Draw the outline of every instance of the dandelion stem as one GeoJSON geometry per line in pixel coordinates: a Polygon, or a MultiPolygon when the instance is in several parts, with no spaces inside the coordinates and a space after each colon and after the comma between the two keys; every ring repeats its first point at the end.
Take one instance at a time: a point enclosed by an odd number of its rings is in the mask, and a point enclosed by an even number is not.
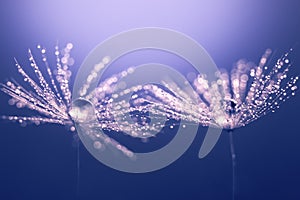
{"type": "Polygon", "coordinates": [[[233,140],[233,130],[229,130],[228,132],[229,136],[229,140],[231,156],[232,166],[232,200],[235,200],[236,198],[236,157],[234,145],[233,140]]]}
{"type": "Polygon", "coordinates": [[[80,142],[78,139],[77,144],[77,179],[76,190],[76,194],[78,195],[76,195],[78,200],[79,200],[79,196],[80,180],[80,142]]]}

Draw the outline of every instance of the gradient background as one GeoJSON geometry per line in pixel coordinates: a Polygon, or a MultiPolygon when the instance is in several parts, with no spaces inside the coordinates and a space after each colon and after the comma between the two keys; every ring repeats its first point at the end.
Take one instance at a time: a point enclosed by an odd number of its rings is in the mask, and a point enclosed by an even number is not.
{"type": "MultiPolygon", "coordinates": [[[[79,1],[75,3],[71,1],[0,1],[0,34],[1,56],[0,77],[1,83],[11,77],[16,77],[13,58],[17,57],[20,63],[27,64],[26,56],[27,48],[33,48],[39,43],[44,44],[50,52],[58,40],[61,45],[71,41],[75,46],[73,53],[76,62],[71,71],[76,72],[86,55],[100,42],[112,35],[128,29],[149,26],[156,26],[174,29],[189,35],[205,47],[220,68],[229,68],[241,57],[257,62],[266,48],[277,50],[276,56],[279,56],[291,47],[295,46],[293,73],[299,75],[300,57],[299,43],[300,39],[300,8],[299,1],[286,0],[276,1],[255,1],[251,0],[241,1],[144,1],[79,1]]],[[[73,136],[64,127],[53,125],[29,126],[25,128],[13,123],[0,121],[0,199],[76,199],[78,192],[80,199],[201,199],[208,200],[231,199],[231,163],[228,140],[228,135],[224,132],[212,152],[202,160],[198,160],[198,151],[206,131],[206,128],[199,128],[198,134],[193,144],[181,158],[171,165],[159,171],[143,174],[131,174],[119,172],[105,166],[92,157],[84,148],[80,149],[81,166],[79,191],[76,190],[77,168],[77,159],[73,136]]],[[[238,159],[237,173],[238,177],[238,199],[283,199],[287,200],[300,199],[300,134],[298,126],[299,120],[300,98],[299,91],[297,96],[283,105],[280,110],[236,131],[234,137],[238,159]]],[[[4,94],[0,94],[1,114],[18,113],[27,113],[27,111],[18,111],[7,104],[8,97],[4,94]]],[[[150,59],[145,53],[145,60],[138,56],[131,63],[138,63],[150,59]]],[[[168,60],[172,64],[177,65],[173,60],[168,60]]],[[[160,57],[155,56],[156,62],[160,57]]],[[[186,66],[182,66],[183,72],[186,66]]]]}

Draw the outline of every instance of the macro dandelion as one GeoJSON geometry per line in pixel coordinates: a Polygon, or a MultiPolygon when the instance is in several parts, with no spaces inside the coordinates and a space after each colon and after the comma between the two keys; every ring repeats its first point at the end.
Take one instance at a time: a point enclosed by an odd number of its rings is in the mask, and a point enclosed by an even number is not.
{"type": "MultiPolygon", "coordinates": [[[[8,81],[4,84],[1,84],[1,90],[11,97],[8,101],[10,105],[14,105],[18,108],[27,108],[36,112],[38,115],[25,116],[13,115],[4,115],[1,119],[17,122],[24,126],[27,124],[34,124],[39,125],[43,123],[47,123],[63,125],[67,127],[73,132],[76,130],[75,123],[79,123],[81,128],[88,134],[95,129],[102,129],[118,133],[122,132],[127,133],[132,137],[145,138],[154,136],[150,131],[157,131],[157,127],[143,126],[139,124],[130,124],[124,120],[120,120],[126,112],[130,111],[130,103],[122,101],[117,102],[115,99],[123,95],[138,90],[139,86],[130,89],[119,93],[115,92],[118,88],[117,83],[119,79],[133,73],[134,69],[130,68],[117,74],[113,75],[100,83],[96,89],[89,93],[87,93],[90,83],[94,80],[98,73],[109,61],[109,57],[103,57],[102,62],[96,65],[79,92],[81,98],[72,102],[72,98],[71,87],[69,83],[72,73],[70,68],[74,63],[74,59],[69,55],[73,46],[70,42],[61,51],[57,45],[54,53],[56,57],[56,68],[53,70],[48,63],[45,48],[38,44],[37,48],[41,54],[41,62],[37,61],[29,48],[28,55],[31,69],[35,73],[36,77],[30,76],[26,68],[21,66],[15,58],[17,71],[23,79],[23,85],[13,79],[8,81]]],[[[130,158],[134,157],[134,153],[109,136],[102,132],[90,136],[97,137],[97,141],[93,144],[96,149],[104,148],[110,145],[130,158]]]]}
{"type": "MultiPolygon", "coordinates": [[[[79,127],[93,142],[94,149],[103,149],[107,146],[111,146],[133,160],[135,153],[99,129],[113,132],[117,134],[125,134],[133,138],[140,138],[144,140],[153,137],[167,126],[173,128],[176,124],[165,123],[165,119],[181,120],[203,126],[213,126],[224,129],[228,132],[232,159],[233,200],[236,196],[236,178],[235,174],[236,158],[233,142],[233,130],[246,125],[279,108],[283,102],[296,94],[298,76],[292,77],[288,73],[292,64],[289,58],[291,50],[278,59],[273,67],[269,66],[268,59],[271,54],[271,50],[267,49],[257,65],[243,60],[238,61],[230,73],[225,70],[220,70],[215,73],[216,78],[215,82],[209,82],[204,74],[198,74],[195,79],[190,80],[193,91],[180,87],[172,80],[161,80],[161,85],[153,84],[137,84],[126,89],[118,82],[135,72],[135,68],[131,67],[100,82],[94,90],[89,90],[101,71],[110,61],[110,56],[104,57],[101,62],[95,65],[79,91],[76,91],[80,98],[72,99],[70,80],[72,74],[70,67],[75,63],[70,54],[73,46],[70,42],[61,50],[56,45],[54,54],[56,58],[56,66],[53,70],[47,60],[46,49],[39,44],[37,48],[41,54],[41,60],[36,61],[32,52],[28,49],[30,68],[37,77],[32,77],[22,65],[15,59],[17,71],[23,79],[23,84],[12,79],[1,85],[1,90],[10,96],[9,104],[14,105],[18,108],[27,108],[34,111],[39,115],[22,116],[16,115],[1,116],[6,120],[18,122],[22,125],[48,123],[64,125],[74,132],[79,127]],[[131,95],[130,102],[126,101],[121,97],[131,95]]],[[[190,124],[183,124],[184,128],[190,124]]]]}
{"type": "Polygon", "coordinates": [[[185,119],[189,121],[199,123],[204,126],[212,125],[230,131],[246,125],[279,108],[281,104],[295,94],[297,87],[296,83],[299,78],[298,76],[292,77],[288,77],[288,72],[291,66],[290,60],[288,59],[289,53],[287,53],[281,58],[277,62],[274,67],[269,67],[266,63],[272,51],[268,49],[260,60],[260,62],[257,66],[250,62],[243,60],[238,61],[230,74],[225,70],[220,70],[215,73],[217,80],[211,83],[205,78],[206,74],[200,74],[191,82],[195,89],[192,93],[187,93],[171,81],[161,81],[166,90],[155,85],[148,85],[144,87],[148,91],[148,96],[135,97],[135,104],[138,105],[148,103],[146,107],[150,107],[158,113],[164,114],[176,119],[185,119]],[[196,103],[191,102],[191,96],[198,99],[196,103]]]}
{"type": "Polygon", "coordinates": [[[195,90],[188,93],[171,81],[166,82],[162,81],[165,89],[159,88],[155,85],[147,85],[148,92],[146,97],[142,96],[135,99],[135,105],[141,105],[146,104],[145,109],[151,110],[157,114],[180,120],[183,119],[186,121],[204,126],[213,126],[218,127],[227,131],[229,135],[229,139],[232,162],[233,199],[236,199],[236,177],[235,173],[236,163],[236,155],[233,140],[233,131],[250,123],[275,110],[280,108],[281,104],[291,97],[295,95],[297,87],[298,76],[293,77],[288,73],[292,64],[289,58],[292,49],[277,60],[276,64],[270,67],[268,61],[271,54],[271,50],[267,49],[261,58],[259,64],[255,65],[254,63],[243,60],[238,61],[230,73],[225,70],[220,70],[215,73],[217,79],[213,82],[208,81],[205,74],[199,74],[196,78],[191,81],[195,90]],[[191,97],[198,100],[193,101],[191,97]]]}

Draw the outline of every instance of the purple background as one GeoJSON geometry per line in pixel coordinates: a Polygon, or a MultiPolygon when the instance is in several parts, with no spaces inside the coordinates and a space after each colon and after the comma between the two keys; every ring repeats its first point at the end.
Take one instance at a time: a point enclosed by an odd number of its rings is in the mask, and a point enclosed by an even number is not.
{"type": "MultiPolygon", "coordinates": [[[[239,58],[246,58],[256,62],[267,47],[278,51],[275,55],[279,56],[291,47],[295,46],[293,74],[299,74],[300,58],[299,44],[300,34],[300,8],[298,1],[252,1],[157,1],[111,1],[33,1],[1,1],[0,6],[0,35],[1,55],[0,82],[16,76],[13,58],[17,57],[20,63],[27,64],[26,56],[27,48],[34,48],[36,44],[41,43],[51,51],[58,40],[61,45],[71,41],[75,46],[73,56],[77,61],[71,71],[76,72],[86,55],[100,42],[112,35],[128,29],[153,26],[175,29],[192,37],[205,47],[220,68],[230,68],[239,58]]],[[[65,128],[55,125],[30,126],[23,128],[16,124],[0,121],[0,199],[76,199],[78,192],[80,199],[199,199],[231,199],[231,163],[229,151],[228,136],[224,133],[214,149],[206,158],[199,160],[197,155],[206,130],[201,128],[192,146],[181,158],[167,168],[147,174],[129,174],[116,171],[101,164],[88,153],[84,148],[80,149],[81,166],[79,191],[76,191],[77,168],[76,148],[72,145],[73,137],[65,128]]],[[[298,127],[299,119],[300,97],[299,92],[296,97],[284,104],[280,110],[236,131],[235,139],[238,163],[238,199],[300,199],[300,137],[298,127]]],[[[1,114],[23,113],[7,105],[8,96],[0,94],[1,114]]],[[[135,64],[151,60],[151,56],[138,57],[134,60],[126,60],[127,64],[135,64]]],[[[173,60],[164,61],[176,65],[173,60]]],[[[157,62],[160,56],[152,58],[157,62]]],[[[182,69],[183,73],[187,67],[183,65],[182,69]]]]}

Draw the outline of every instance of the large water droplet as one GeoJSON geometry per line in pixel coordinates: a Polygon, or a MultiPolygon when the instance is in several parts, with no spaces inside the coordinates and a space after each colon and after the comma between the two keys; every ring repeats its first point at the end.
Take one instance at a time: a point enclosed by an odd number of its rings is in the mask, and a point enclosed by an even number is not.
{"type": "Polygon", "coordinates": [[[78,98],[80,99],[77,99],[72,102],[72,106],[69,112],[69,114],[74,122],[79,123],[85,123],[90,122],[95,120],[96,118],[95,110],[93,104],[89,101],[82,98],[78,98]]]}

